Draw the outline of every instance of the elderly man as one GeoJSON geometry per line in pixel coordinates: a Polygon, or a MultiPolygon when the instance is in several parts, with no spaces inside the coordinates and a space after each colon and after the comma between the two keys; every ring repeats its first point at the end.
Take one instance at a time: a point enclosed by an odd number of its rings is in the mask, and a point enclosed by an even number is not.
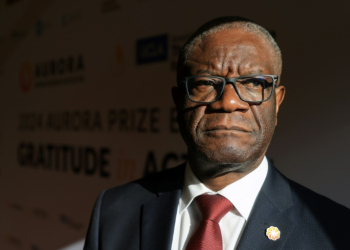
{"type": "Polygon", "coordinates": [[[265,29],[249,20],[238,17],[222,17],[209,22],[199,28],[184,46],[179,56],[178,73],[178,86],[172,89],[173,98],[178,111],[178,122],[182,136],[188,147],[188,162],[176,167],[128,184],[105,191],[101,194],[96,203],[86,241],[85,249],[167,250],[290,249],[350,249],[347,238],[350,234],[350,213],[348,209],[297,184],[283,176],[265,157],[266,152],[277,124],[277,114],[285,94],[285,87],[279,83],[282,66],[281,52],[274,40],[265,29]]]}

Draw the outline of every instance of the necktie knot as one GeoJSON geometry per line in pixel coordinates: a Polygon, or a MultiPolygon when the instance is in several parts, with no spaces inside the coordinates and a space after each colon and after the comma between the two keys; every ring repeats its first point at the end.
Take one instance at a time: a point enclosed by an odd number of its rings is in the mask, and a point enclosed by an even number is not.
{"type": "Polygon", "coordinates": [[[233,206],[231,202],[226,198],[220,195],[212,195],[204,194],[199,196],[198,195],[195,199],[195,203],[196,202],[201,212],[202,216],[202,220],[205,219],[209,220],[214,221],[218,224],[222,218],[231,210],[233,209],[233,206]]]}
{"type": "Polygon", "coordinates": [[[220,195],[210,195],[204,194],[195,198],[195,202],[196,202],[200,210],[202,215],[202,219],[199,226],[192,236],[185,250],[222,250],[222,237],[220,228],[219,223],[222,218],[226,214],[233,208],[232,204],[229,200],[224,197],[220,195]]]}

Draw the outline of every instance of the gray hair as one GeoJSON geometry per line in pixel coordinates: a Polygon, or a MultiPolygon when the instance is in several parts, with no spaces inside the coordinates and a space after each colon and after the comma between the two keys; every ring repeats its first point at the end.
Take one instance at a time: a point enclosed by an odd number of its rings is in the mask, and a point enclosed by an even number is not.
{"type": "Polygon", "coordinates": [[[180,52],[178,62],[178,69],[177,71],[178,81],[180,76],[181,77],[183,69],[187,62],[192,46],[196,44],[199,40],[219,31],[233,29],[242,29],[243,31],[251,33],[261,38],[263,42],[265,42],[270,45],[275,52],[276,56],[276,66],[279,73],[282,69],[282,56],[281,51],[279,47],[274,39],[271,35],[266,29],[250,20],[241,17],[233,16],[229,16],[227,17],[220,17],[208,22],[199,28],[191,37],[185,44],[180,52]]]}

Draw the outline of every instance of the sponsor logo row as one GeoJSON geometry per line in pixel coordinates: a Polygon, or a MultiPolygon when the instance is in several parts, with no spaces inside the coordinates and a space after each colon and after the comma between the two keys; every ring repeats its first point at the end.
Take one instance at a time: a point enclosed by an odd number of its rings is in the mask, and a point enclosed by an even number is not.
{"type": "Polygon", "coordinates": [[[54,85],[77,83],[78,82],[84,82],[85,74],[85,63],[83,55],[80,54],[76,55],[68,56],[55,59],[52,59],[32,64],[28,62],[23,63],[20,72],[19,81],[22,92],[26,93],[30,91],[33,85],[36,87],[46,87],[54,85]]]}
{"type": "Polygon", "coordinates": [[[82,223],[77,221],[66,213],[61,213],[57,215],[53,215],[48,211],[44,209],[36,207],[27,207],[19,203],[13,202],[6,202],[5,204],[5,208],[15,212],[24,213],[26,213],[35,218],[41,220],[47,220],[52,219],[56,220],[70,228],[76,230],[81,230],[86,226],[82,223]]]}
{"type": "MultiPolygon", "coordinates": [[[[184,43],[190,38],[190,33],[182,35],[174,36],[169,37],[168,33],[139,39],[136,42],[136,64],[141,65],[156,62],[163,62],[170,59],[170,69],[176,71],[178,55],[184,43]]],[[[20,72],[20,81],[23,92],[28,92],[34,77],[36,78],[51,77],[58,75],[70,74],[79,71],[83,71],[85,68],[85,64],[83,55],[79,54],[74,56],[67,56],[59,58],[51,59],[42,62],[36,63],[34,67],[28,62],[23,63],[20,72]]],[[[124,64],[124,53],[122,47],[117,43],[114,49],[111,53],[114,53],[116,62],[120,64],[124,64]]],[[[269,32],[275,38],[277,33],[273,30],[269,32]]],[[[60,80],[57,82],[70,82],[73,80],[60,80]]],[[[83,81],[84,77],[81,76],[77,78],[83,81]]],[[[45,83],[39,83],[39,85],[47,85],[45,83]]]]}
{"type": "MultiPolygon", "coordinates": [[[[21,91],[24,93],[30,92],[33,87],[38,88],[62,85],[81,83],[85,82],[85,76],[88,69],[84,55],[80,53],[73,55],[68,55],[57,58],[49,58],[46,60],[33,63],[34,62],[23,62],[19,71],[19,83],[21,91]]],[[[137,65],[142,65],[150,63],[170,61],[170,70],[176,70],[177,59],[179,51],[187,39],[188,35],[178,36],[174,36],[169,39],[168,33],[136,40],[136,59],[135,61],[137,65]]],[[[115,56],[115,60],[118,65],[124,65],[124,53],[122,47],[117,43],[112,52],[115,56]]]]}
{"type": "Polygon", "coordinates": [[[24,213],[26,213],[35,218],[41,220],[48,220],[52,218],[60,222],[70,228],[75,230],[79,230],[83,229],[85,225],[82,223],[77,221],[66,213],[61,213],[57,215],[54,216],[50,215],[50,212],[44,209],[36,207],[26,207],[23,205],[19,203],[13,202],[6,202],[5,207],[6,208],[12,211],[24,213]]]}
{"type": "MultiPolygon", "coordinates": [[[[33,64],[25,61],[21,66],[19,79],[21,91],[25,93],[29,92],[33,85],[36,87],[45,87],[55,85],[84,82],[85,78],[84,72],[86,68],[84,57],[81,53],[77,55],[74,55],[51,59],[33,64]]],[[[160,35],[138,39],[136,42],[136,65],[142,65],[157,62],[164,62],[170,60],[170,69],[176,71],[178,55],[183,45],[189,37],[189,34],[177,36],[172,36],[170,39],[168,34],[162,34],[160,35]]],[[[124,64],[124,53],[122,47],[117,43],[114,50],[115,59],[118,64],[124,64]]],[[[275,37],[277,32],[271,31],[271,35],[275,37]]]]}
{"type": "MultiPolygon", "coordinates": [[[[25,213],[39,220],[44,221],[50,221],[55,220],[59,222],[66,228],[71,230],[80,231],[85,230],[87,225],[77,220],[71,216],[66,213],[55,214],[55,215],[44,209],[36,207],[26,207],[26,206],[16,202],[9,202],[9,201],[5,203],[5,209],[9,210],[17,214],[21,213],[25,213]]],[[[9,233],[4,232],[0,234],[0,239],[3,244],[13,247],[16,249],[22,249],[39,250],[43,249],[40,244],[28,242],[20,237],[9,233]]]]}
{"type": "MultiPolygon", "coordinates": [[[[45,34],[49,30],[55,27],[60,26],[64,28],[82,19],[85,13],[81,10],[74,10],[72,11],[66,12],[60,15],[58,19],[51,21],[40,19],[36,20],[34,26],[34,31],[37,36],[41,36],[45,34]]],[[[113,11],[121,10],[122,5],[119,0],[99,0],[99,9],[101,13],[109,13],[113,11]]],[[[27,35],[28,31],[21,30],[16,28],[11,34],[13,38],[18,38],[18,34],[27,35]]],[[[16,3],[21,1],[19,0],[7,0],[7,4],[10,6],[16,3]]],[[[136,2],[143,2],[149,0],[133,0],[136,2]]]]}

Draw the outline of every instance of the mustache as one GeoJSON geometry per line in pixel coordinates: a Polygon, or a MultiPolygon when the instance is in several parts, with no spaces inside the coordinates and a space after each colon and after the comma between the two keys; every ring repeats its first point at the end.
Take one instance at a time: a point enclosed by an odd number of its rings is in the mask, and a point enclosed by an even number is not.
{"type": "Polygon", "coordinates": [[[206,132],[213,131],[217,131],[228,130],[226,131],[235,130],[245,132],[252,132],[252,131],[249,127],[244,125],[242,126],[241,124],[228,126],[219,124],[217,124],[212,126],[206,127],[205,127],[204,131],[206,132]]]}
{"type": "Polygon", "coordinates": [[[202,121],[204,121],[201,125],[201,130],[203,131],[230,130],[235,130],[245,132],[252,132],[254,126],[252,126],[251,121],[247,120],[242,116],[238,114],[234,114],[230,113],[222,114],[216,115],[212,114],[204,120],[202,121]]]}
{"type": "MultiPolygon", "coordinates": [[[[197,122],[197,127],[199,124],[200,130],[204,131],[225,130],[236,130],[246,132],[251,132],[255,130],[257,126],[260,127],[258,122],[254,116],[255,123],[250,119],[244,116],[240,111],[230,112],[226,112],[223,110],[215,110],[215,111],[205,108],[204,112],[204,116],[201,117],[200,121],[197,122]]],[[[208,104],[197,104],[190,107],[182,108],[181,110],[177,109],[178,115],[178,121],[183,120],[185,116],[190,115],[191,116],[204,106],[208,106],[208,104]]]]}

